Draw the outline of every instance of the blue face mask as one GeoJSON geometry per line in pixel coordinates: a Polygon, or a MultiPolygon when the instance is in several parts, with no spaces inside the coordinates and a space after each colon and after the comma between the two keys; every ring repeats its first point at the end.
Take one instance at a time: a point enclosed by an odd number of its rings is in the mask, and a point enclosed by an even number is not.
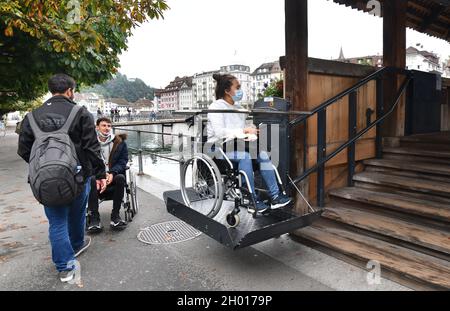
{"type": "Polygon", "coordinates": [[[240,88],[239,91],[238,89],[233,97],[232,95],[233,100],[236,102],[241,101],[243,98],[244,93],[240,88]]]}

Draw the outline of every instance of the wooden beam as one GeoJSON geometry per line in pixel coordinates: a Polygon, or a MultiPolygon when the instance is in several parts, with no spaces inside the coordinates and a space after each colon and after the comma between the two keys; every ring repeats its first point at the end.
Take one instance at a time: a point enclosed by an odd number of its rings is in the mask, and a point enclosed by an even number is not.
{"type": "MultiPolygon", "coordinates": [[[[384,1],[383,8],[383,58],[384,66],[396,67],[403,69],[406,67],[406,14],[408,1],[404,0],[391,0],[389,1],[384,1]]],[[[404,136],[405,114],[405,104],[403,100],[398,106],[396,110],[383,124],[382,128],[383,136],[404,136]]],[[[388,111],[392,105],[396,94],[402,81],[398,81],[397,76],[393,74],[385,76],[384,91],[384,111],[388,111]]]]}
{"type": "Polygon", "coordinates": [[[441,13],[445,11],[446,7],[442,5],[438,5],[435,9],[433,9],[430,15],[426,18],[425,18],[423,22],[420,26],[420,32],[425,32],[430,25],[435,21],[436,21],[441,13]]]}
{"type": "Polygon", "coordinates": [[[406,15],[407,1],[403,0],[391,0],[384,2],[383,11],[384,15],[383,22],[383,58],[385,66],[392,66],[401,68],[405,68],[406,64],[406,15]]]}
{"type": "MultiPolygon", "coordinates": [[[[307,108],[307,90],[308,68],[308,12],[308,0],[285,0],[285,29],[286,51],[285,66],[286,64],[285,75],[285,95],[286,99],[290,100],[292,105],[292,110],[296,110],[300,108],[304,110],[307,108]]],[[[302,172],[304,165],[305,152],[306,152],[303,142],[303,138],[305,134],[305,128],[299,127],[293,131],[291,139],[294,141],[291,153],[293,156],[291,163],[291,174],[294,178],[302,172]]],[[[296,208],[299,211],[305,211],[305,207],[299,198],[296,208]]],[[[302,192],[307,193],[303,185],[298,185],[302,192]]]]}
{"type": "MultiPolygon", "coordinates": [[[[408,3],[408,13],[412,13],[413,15],[418,16],[417,14],[422,12],[425,13],[425,17],[427,15],[429,15],[433,12],[427,7],[426,7],[419,5],[416,2],[410,1],[408,3]]],[[[449,22],[450,22],[450,18],[443,14],[441,17],[444,21],[449,22]]]]}

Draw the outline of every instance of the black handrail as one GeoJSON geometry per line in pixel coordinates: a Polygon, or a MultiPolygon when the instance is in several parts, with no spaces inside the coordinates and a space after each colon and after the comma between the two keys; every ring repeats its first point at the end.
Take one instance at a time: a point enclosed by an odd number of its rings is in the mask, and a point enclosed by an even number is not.
{"type": "MultiPolygon", "coordinates": [[[[349,186],[353,185],[352,181],[355,167],[355,142],[375,126],[377,127],[376,142],[376,151],[377,157],[381,157],[381,123],[395,110],[402,95],[404,93],[412,78],[412,74],[408,70],[390,67],[384,67],[369,75],[354,85],[335,96],[329,99],[311,111],[311,114],[298,117],[290,122],[291,128],[303,122],[306,126],[307,119],[317,114],[317,164],[306,170],[306,151],[303,155],[304,167],[302,175],[294,179],[292,183],[296,184],[308,177],[312,172],[317,172],[317,203],[319,207],[324,206],[325,186],[325,164],[334,157],[346,148],[349,148],[348,155],[349,174],[348,179],[349,186]],[[330,154],[326,156],[326,108],[349,94],[349,139],[330,154]],[[372,80],[377,80],[377,120],[367,125],[365,129],[356,134],[356,120],[357,90],[372,80]],[[390,110],[386,113],[383,113],[383,79],[380,77],[387,72],[406,75],[406,78],[399,91],[396,99],[390,110]]],[[[306,134],[304,134],[304,146],[306,146],[306,134]]]]}
{"type": "Polygon", "coordinates": [[[377,78],[383,74],[387,71],[401,73],[405,74],[409,72],[403,69],[392,67],[384,67],[371,74],[366,77],[353,86],[345,90],[339,94],[327,100],[323,103],[314,109],[308,114],[303,115],[291,121],[289,125],[294,126],[302,122],[313,115],[326,108],[335,102],[339,100],[360,88],[360,87],[377,78]]]}
{"type": "Polygon", "coordinates": [[[119,127],[114,127],[115,130],[127,131],[132,132],[138,132],[148,134],[164,135],[166,136],[181,137],[179,136],[191,138],[193,136],[191,135],[187,135],[179,133],[179,134],[166,133],[162,132],[149,131],[145,130],[127,129],[119,127]]]}
{"type": "Polygon", "coordinates": [[[386,118],[393,112],[398,104],[401,97],[412,78],[408,76],[402,85],[397,95],[395,102],[389,111],[370,125],[360,132],[353,138],[349,140],[334,151],[314,166],[307,170],[300,176],[293,180],[294,183],[298,183],[315,171],[321,166],[323,165],[335,156],[357,140],[369,131],[375,126],[382,122],[386,118]]]}
{"type": "Polygon", "coordinates": [[[323,103],[317,107],[312,110],[310,115],[308,116],[301,116],[291,121],[289,125],[294,126],[300,123],[311,115],[313,115],[322,110],[326,108],[330,105],[337,101],[346,96],[353,91],[357,90],[358,89],[365,84],[381,75],[384,71],[385,71],[390,67],[384,67],[366,77],[353,86],[345,90],[339,94],[327,100],[323,103]]]}

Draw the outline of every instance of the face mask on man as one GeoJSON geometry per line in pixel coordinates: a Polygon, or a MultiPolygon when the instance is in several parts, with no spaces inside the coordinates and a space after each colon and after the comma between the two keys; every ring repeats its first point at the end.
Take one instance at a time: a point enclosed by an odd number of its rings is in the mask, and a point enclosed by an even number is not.
{"type": "Polygon", "coordinates": [[[97,134],[98,136],[103,138],[106,139],[110,138],[112,133],[110,132],[106,133],[108,134],[103,134],[100,130],[96,130],[97,132],[97,134]]]}
{"type": "Polygon", "coordinates": [[[243,98],[244,92],[240,89],[238,90],[236,90],[235,95],[232,96],[232,98],[234,101],[235,102],[241,101],[243,98]]]}

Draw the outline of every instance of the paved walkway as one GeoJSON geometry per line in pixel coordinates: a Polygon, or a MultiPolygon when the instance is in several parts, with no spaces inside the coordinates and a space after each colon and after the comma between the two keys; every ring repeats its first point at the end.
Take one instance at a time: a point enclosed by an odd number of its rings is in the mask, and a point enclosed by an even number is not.
{"type": "Polygon", "coordinates": [[[167,213],[160,198],[161,184],[150,178],[139,179],[144,189],[157,191],[156,196],[144,191],[139,191],[141,212],[124,232],[110,232],[108,225],[111,203],[103,203],[101,210],[102,221],[106,228],[103,233],[93,236],[92,246],[79,258],[82,274],[82,285],[63,284],[59,281],[51,259],[50,247],[47,236],[48,224],[42,208],[34,199],[26,182],[27,166],[16,154],[17,136],[11,129],[5,138],[0,138],[0,229],[0,290],[206,290],[383,290],[401,290],[406,289],[383,278],[381,285],[369,286],[366,281],[366,272],[292,241],[287,235],[238,251],[232,251],[204,235],[189,241],[176,244],[159,246],[143,244],[136,237],[140,229],[156,223],[176,219],[167,213]],[[158,183],[158,188],[151,186],[158,183]]]}

